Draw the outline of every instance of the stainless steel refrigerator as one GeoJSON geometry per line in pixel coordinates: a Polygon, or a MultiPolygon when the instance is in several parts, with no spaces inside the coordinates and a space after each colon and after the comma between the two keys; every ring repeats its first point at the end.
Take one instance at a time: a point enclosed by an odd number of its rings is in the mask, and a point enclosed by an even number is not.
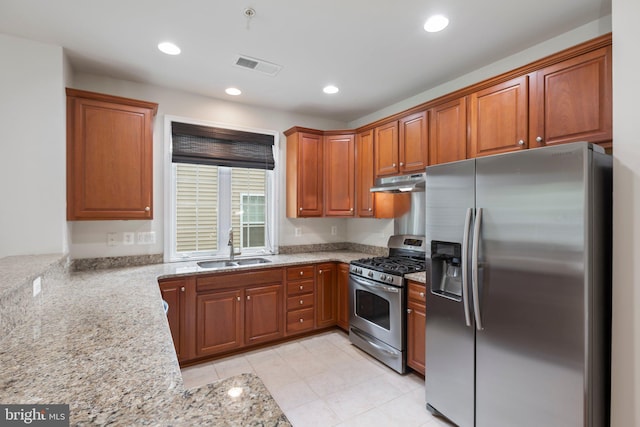
{"type": "Polygon", "coordinates": [[[426,236],[431,262],[430,290],[426,302],[426,351],[425,376],[427,408],[462,427],[525,427],[608,426],[609,388],[611,254],[611,159],[600,147],[581,142],[504,154],[427,167],[426,172],[426,236]]]}

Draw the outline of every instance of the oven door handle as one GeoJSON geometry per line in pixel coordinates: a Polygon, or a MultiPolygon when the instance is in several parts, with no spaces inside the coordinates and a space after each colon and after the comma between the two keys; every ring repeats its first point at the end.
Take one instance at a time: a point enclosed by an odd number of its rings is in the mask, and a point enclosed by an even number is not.
{"type": "Polygon", "coordinates": [[[401,355],[401,353],[392,351],[377,344],[368,339],[360,333],[353,328],[350,328],[350,332],[356,335],[363,340],[373,347],[392,356],[397,357],[401,355]]]}
{"type": "Polygon", "coordinates": [[[377,284],[366,280],[363,280],[356,276],[351,275],[349,280],[352,280],[358,284],[367,287],[381,290],[388,293],[400,293],[400,288],[393,287],[382,285],[377,284]]]}

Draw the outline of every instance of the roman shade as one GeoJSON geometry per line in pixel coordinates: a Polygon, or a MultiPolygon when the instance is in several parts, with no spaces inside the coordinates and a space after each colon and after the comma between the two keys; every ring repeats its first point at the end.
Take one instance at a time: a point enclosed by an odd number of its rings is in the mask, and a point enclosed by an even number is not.
{"type": "Polygon", "coordinates": [[[185,163],[272,170],[275,165],[273,154],[274,136],[249,132],[176,122],[172,122],[172,162],[177,163],[185,163]]]}

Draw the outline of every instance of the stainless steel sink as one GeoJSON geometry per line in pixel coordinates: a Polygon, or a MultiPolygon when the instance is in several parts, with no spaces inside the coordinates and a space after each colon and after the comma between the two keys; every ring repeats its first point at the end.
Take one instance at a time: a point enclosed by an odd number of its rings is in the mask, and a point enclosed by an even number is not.
{"type": "Polygon", "coordinates": [[[227,260],[203,261],[197,262],[197,265],[202,268],[213,269],[235,267],[250,265],[255,265],[267,263],[271,262],[270,260],[263,258],[248,258],[244,259],[238,259],[233,261],[227,260]]]}
{"type": "Polygon", "coordinates": [[[240,265],[251,265],[268,263],[272,262],[270,260],[263,258],[249,258],[245,259],[239,259],[235,260],[236,263],[240,265]]]}

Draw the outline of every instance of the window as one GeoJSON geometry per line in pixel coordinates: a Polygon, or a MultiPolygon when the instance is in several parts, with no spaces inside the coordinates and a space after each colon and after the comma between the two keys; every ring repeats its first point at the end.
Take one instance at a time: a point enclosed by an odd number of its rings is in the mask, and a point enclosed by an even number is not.
{"type": "MultiPolygon", "coordinates": [[[[195,131],[182,122],[178,123],[167,118],[171,131],[172,160],[170,165],[172,194],[169,201],[170,221],[166,250],[168,261],[229,256],[228,233],[232,228],[236,253],[240,250],[243,255],[275,253],[275,205],[274,188],[276,168],[272,153],[277,133],[270,135],[272,142],[266,151],[262,145],[256,151],[252,144],[268,144],[263,142],[239,141],[219,138],[220,134],[213,138],[202,133],[221,129],[196,125],[195,131]]],[[[232,130],[224,129],[224,138],[234,138],[232,130]]],[[[241,131],[240,138],[248,132],[241,131]]]]}

